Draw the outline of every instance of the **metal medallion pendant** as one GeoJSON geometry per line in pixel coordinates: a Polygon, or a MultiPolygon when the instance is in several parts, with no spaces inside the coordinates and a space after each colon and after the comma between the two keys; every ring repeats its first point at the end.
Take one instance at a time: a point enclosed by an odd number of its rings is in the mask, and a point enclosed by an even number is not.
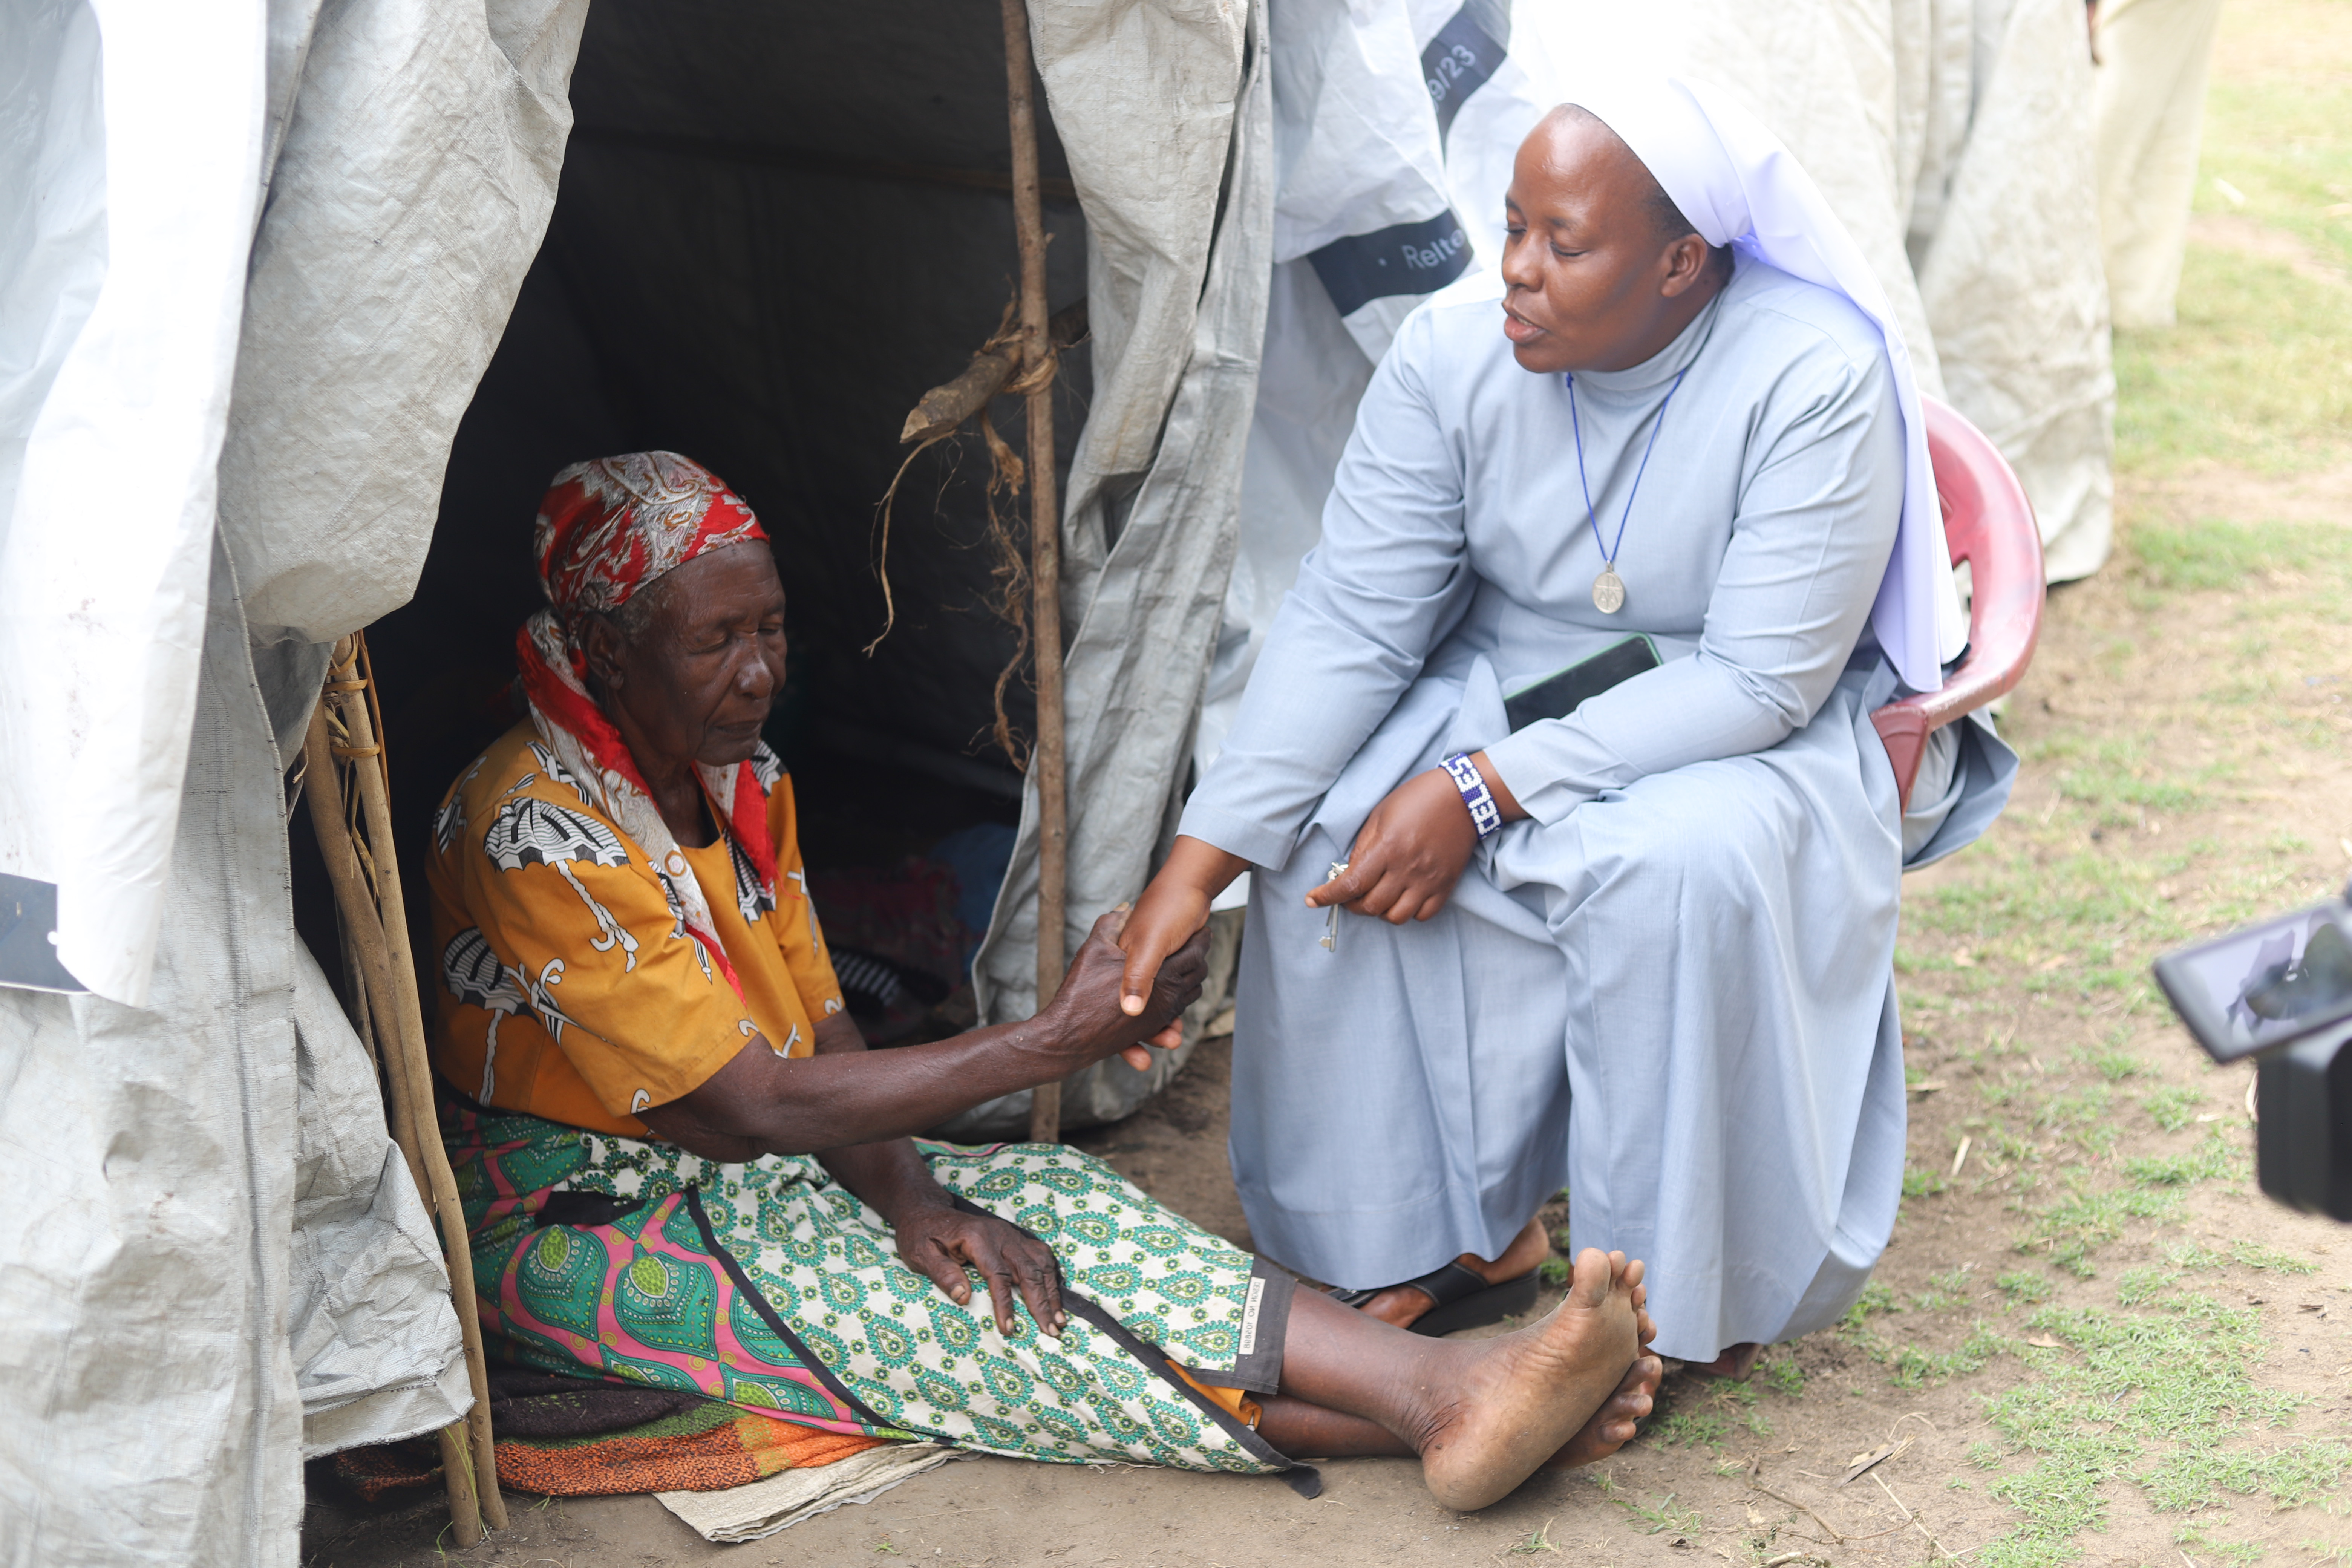
{"type": "Polygon", "coordinates": [[[1596,579],[1592,588],[1592,600],[1597,608],[1604,614],[1613,614],[1619,611],[1625,602],[1626,593],[1624,584],[1612,568],[1606,568],[1596,579]]]}

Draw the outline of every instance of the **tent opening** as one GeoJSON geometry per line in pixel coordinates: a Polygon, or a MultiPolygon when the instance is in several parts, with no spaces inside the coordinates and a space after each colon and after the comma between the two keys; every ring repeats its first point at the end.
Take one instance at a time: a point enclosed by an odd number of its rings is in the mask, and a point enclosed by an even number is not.
{"type": "MultiPolygon", "coordinates": [[[[704,463],[743,496],[770,532],[789,602],[790,675],[766,732],[794,778],[812,887],[868,1036],[889,1043],[931,1037],[970,1012],[966,965],[986,925],[1020,814],[1021,774],[995,739],[997,680],[1020,647],[1004,616],[1003,542],[991,537],[988,449],[971,430],[922,454],[906,469],[887,531],[888,634],[877,505],[906,458],[899,429],[921,393],[956,374],[998,326],[1016,276],[1002,35],[996,10],[887,0],[859,6],[602,0],[591,12],[571,89],[576,120],[548,234],[455,440],[431,550],[413,601],[373,627],[410,907],[422,918],[425,826],[450,780],[522,711],[511,690],[514,632],[540,601],[530,554],[532,522],[548,479],[566,464],[623,451],[671,448],[704,463]],[[861,952],[886,961],[898,973],[852,974],[861,952]]],[[[1041,92],[1038,97],[1052,308],[1082,297],[1087,238],[1041,92]]],[[[1064,471],[1086,412],[1088,357],[1083,346],[1062,356],[1055,431],[1064,471]]],[[[1003,710],[1019,748],[1034,731],[1027,661],[1004,686],[1003,710]]],[[[991,416],[1013,451],[1025,451],[1021,399],[998,397],[991,416]]],[[[1026,492],[997,508],[1025,552],[1026,492]]]]}

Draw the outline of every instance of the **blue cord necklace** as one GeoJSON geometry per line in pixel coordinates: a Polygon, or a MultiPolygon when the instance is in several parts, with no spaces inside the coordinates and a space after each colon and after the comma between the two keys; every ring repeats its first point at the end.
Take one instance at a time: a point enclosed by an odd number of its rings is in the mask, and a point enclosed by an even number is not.
{"type": "Polygon", "coordinates": [[[1658,411],[1619,525],[1614,544],[1603,544],[1586,475],[1573,374],[1567,375],[1580,478],[1587,505],[1589,523],[1605,566],[1592,587],[1592,601],[1601,613],[1613,615],[1624,605],[1626,595],[1624,584],[1614,570],[1614,561],[1621,547],[1639,486],[1664,421],[1664,412],[1690,367],[1686,366],[1676,376],[1658,411]]]}

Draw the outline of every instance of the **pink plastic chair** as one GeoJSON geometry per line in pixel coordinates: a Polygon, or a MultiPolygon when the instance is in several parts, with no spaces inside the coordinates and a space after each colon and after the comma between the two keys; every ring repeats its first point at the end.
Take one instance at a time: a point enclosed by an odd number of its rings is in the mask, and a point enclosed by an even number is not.
{"type": "Polygon", "coordinates": [[[1971,563],[1972,599],[1968,650],[1940,690],[1905,698],[1874,711],[1872,718],[1893,765],[1902,802],[1906,806],[1928,733],[1997,699],[2018,683],[2033,656],[2044,597],[2043,559],[2037,521],[2015,474],[1989,439],[1954,408],[1923,395],[1928,446],[1952,562],[1971,563]]]}

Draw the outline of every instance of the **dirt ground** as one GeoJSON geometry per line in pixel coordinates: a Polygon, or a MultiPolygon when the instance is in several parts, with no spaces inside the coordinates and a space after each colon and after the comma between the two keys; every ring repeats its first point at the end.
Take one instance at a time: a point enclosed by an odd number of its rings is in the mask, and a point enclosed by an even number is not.
{"type": "MultiPolygon", "coordinates": [[[[2118,340],[2118,552],[2104,572],[2052,595],[2039,658],[2001,719],[2024,763],[2009,813],[1979,846],[1908,880],[1900,955],[1912,1115],[1906,1196],[1895,1240],[1864,1301],[1842,1326],[1773,1351],[1755,1382],[1738,1388],[1676,1377],[1639,1441],[1590,1471],[1538,1478],[1494,1509],[1458,1516],[1432,1505],[1405,1461],[1336,1462],[1314,1502],[1269,1479],[966,1459],[759,1543],[709,1546],[649,1499],[513,1500],[515,1527],[467,1552],[446,1551],[436,1496],[366,1510],[314,1484],[304,1561],[349,1568],[461,1562],[572,1568],[923,1561],[968,1565],[1464,1563],[1553,1556],[1590,1563],[2060,1564],[2352,1563],[2352,1231],[2280,1209],[2253,1188],[2246,1069],[2207,1066],[2147,979],[2151,957],[2194,936],[2333,894],[2352,864],[2352,6],[2344,0],[2234,0],[2225,8],[2179,327],[2118,340]],[[1898,1450],[1845,1485],[1850,1462],[1893,1443],[1898,1450]]],[[[1176,1209],[1246,1245],[1223,1154],[1227,1054],[1213,1041],[1165,1097],[1130,1121],[1079,1139],[1176,1209]]]]}

